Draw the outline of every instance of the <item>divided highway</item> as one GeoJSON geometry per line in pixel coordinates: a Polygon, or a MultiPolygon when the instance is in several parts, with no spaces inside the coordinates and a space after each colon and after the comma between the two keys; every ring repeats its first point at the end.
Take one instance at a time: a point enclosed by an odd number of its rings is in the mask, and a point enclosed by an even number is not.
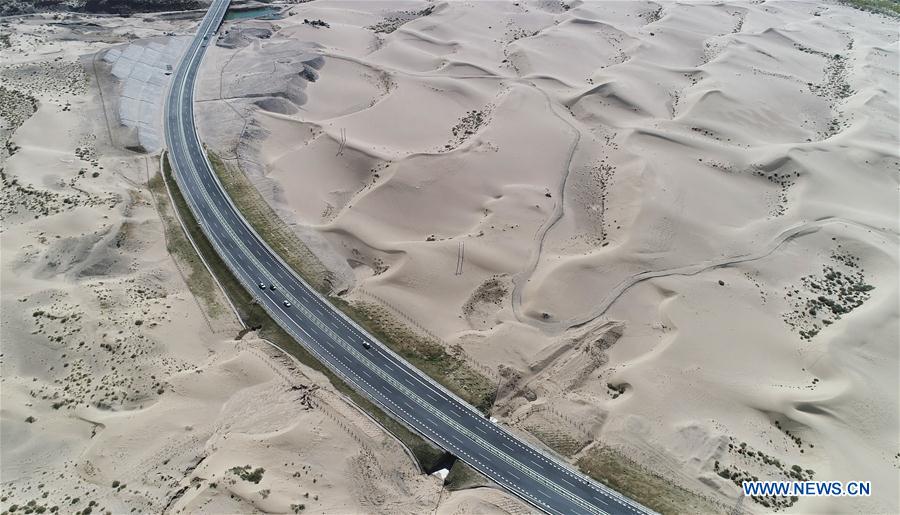
{"type": "Polygon", "coordinates": [[[193,114],[193,87],[206,46],[213,39],[228,7],[230,0],[214,0],[173,76],[165,111],[165,136],[176,180],[191,210],[211,243],[232,272],[280,326],[350,385],[409,427],[462,460],[513,494],[544,512],[557,514],[642,514],[651,512],[637,503],[583,475],[570,466],[518,438],[427,377],[377,341],[331,305],[292,271],[264,242],[234,206],[212,170],[196,132],[193,114]]]}

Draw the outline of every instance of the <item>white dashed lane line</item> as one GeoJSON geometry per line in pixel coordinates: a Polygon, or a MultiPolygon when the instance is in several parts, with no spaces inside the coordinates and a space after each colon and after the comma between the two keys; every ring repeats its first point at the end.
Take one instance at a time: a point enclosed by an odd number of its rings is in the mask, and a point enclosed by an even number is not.
{"type": "Polygon", "coordinates": [[[529,458],[529,460],[528,461],[534,465],[542,469],[544,469],[545,468],[543,464],[539,462],[529,458]]]}
{"type": "Polygon", "coordinates": [[[400,378],[402,379],[401,380],[411,387],[415,387],[416,385],[406,377],[404,376],[400,378]]]}
{"type": "Polygon", "coordinates": [[[605,506],[609,506],[609,504],[607,502],[607,500],[600,496],[595,495],[594,494],[593,499],[597,501],[605,506]]]}

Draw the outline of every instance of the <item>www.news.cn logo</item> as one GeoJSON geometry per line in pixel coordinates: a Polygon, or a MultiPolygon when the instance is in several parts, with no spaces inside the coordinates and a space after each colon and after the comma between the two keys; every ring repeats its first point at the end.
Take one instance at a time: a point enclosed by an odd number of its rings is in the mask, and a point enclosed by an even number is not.
{"type": "Polygon", "coordinates": [[[794,496],[798,497],[811,496],[871,496],[871,481],[850,481],[845,483],[840,481],[801,481],[797,482],[787,481],[746,481],[742,483],[744,496],[766,496],[787,497],[794,496]]]}

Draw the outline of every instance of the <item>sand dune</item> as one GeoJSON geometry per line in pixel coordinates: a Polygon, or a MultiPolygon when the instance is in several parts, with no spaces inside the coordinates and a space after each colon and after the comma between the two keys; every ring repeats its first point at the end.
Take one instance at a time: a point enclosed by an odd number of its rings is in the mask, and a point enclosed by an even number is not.
{"type": "MultiPolygon", "coordinates": [[[[250,98],[230,98],[254,129],[216,143],[219,152],[234,156],[284,220],[315,236],[322,260],[353,270],[349,299],[379,300],[496,371],[501,379],[500,412],[504,420],[577,460],[594,459],[610,448],[688,490],[726,506],[736,502],[739,477],[783,478],[794,464],[816,479],[870,479],[879,493],[867,499],[757,499],[742,506],[753,512],[777,506],[796,512],[897,512],[897,365],[898,132],[896,20],[832,4],[775,1],[710,3],[596,2],[315,2],[292,8],[270,40],[259,40],[245,50],[213,49],[206,71],[214,76],[226,60],[232,70],[276,55],[281,44],[315,45],[323,63],[294,112],[253,107],[250,98]],[[311,28],[302,19],[325,19],[330,28],[311,28]],[[759,460],[762,455],[777,457],[779,466],[759,460]]],[[[222,121],[210,107],[204,129],[211,136],[222,121]]],[[[297,59],[284,68],[303,73],[297,59]]]]}
{"type": "MultiPolygon", "coordinates": [[[[0,373],[0,477],[0,506],[4,513],[90,512],[215,513],[261,512],[416,513],[441,501],[441,481],[423,474],[397,441],[335,390],[324,376],[294,361],[242,327],[179,231],[158,175],[160,157],[124,150],[130,130],[119,125],[116,113],[122,89],[96,51],[127,48],[137,34],[167,42],[165,32],[189,27],[189,21],[89,17],[90,36],[81,32],[86,20],[67,14],[56,20],[39,14],[0,28],[9,38],[0,69],[0,167],[2,182],[0,193],[0,373]]],[[[495,490],[490,504],[522,509],[520,502],[495,490]]],[[[236,84],[234,94],[247,93],[236,84]]]]}

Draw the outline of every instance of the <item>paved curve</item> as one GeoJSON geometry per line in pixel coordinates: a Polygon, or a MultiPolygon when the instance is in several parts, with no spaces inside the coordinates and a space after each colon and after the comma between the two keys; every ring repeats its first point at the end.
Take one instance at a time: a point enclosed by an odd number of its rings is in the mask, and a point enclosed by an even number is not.
{"type": "Polygon", "coordinates": [[[491,422],[473,407],[450,393],[385,347],[337,310],[293,272],[259,237],[231,202],[211,168],[196,133],[193,114],[193,88],[205,48],[220,25],[230,0],[214,0],[174,74],[165,109],[165,135],[177,183],[204,232],[229,268],[279,325],[349,384],[406,425],[464,461],[510,492],[545,512],[565,514],[612,513],[618,514],[651,513],[646,508],[589,478],[491,422]],[[277,285],[275,290],[258,288],[258,282],[277,285]],[[367,350],[362,342],[370,342],[367,350]]]}

